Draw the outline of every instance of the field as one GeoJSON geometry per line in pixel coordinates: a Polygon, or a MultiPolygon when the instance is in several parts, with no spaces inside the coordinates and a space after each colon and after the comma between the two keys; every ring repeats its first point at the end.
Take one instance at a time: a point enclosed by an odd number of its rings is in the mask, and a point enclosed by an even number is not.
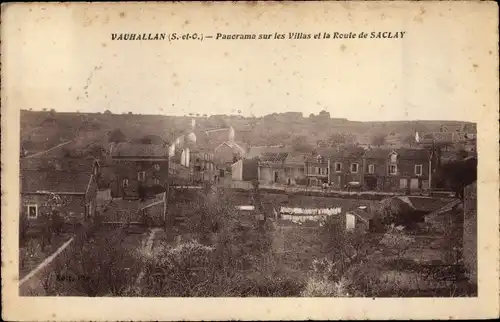
{"type": "Polygon", "coordinates": [[[320,142],[326,142],[338,140],[339,135],[351,137],[356,142],[369,145],[374,137],[382,135],[387,136],[388,142],[396,137],[400,141],[414,135],[414,131],[427,132],[439,131],[440,125],[453,124],[461,124],[465,122],[436,121],[359,122],[320,117],[303,117],[299,114],[294,113],[272,114],[257,118],[225,115],[207,116],[196,115],[184,116],[176,116],[128,114],[94,113],[59,113],[55,111],[30,111],[22,110],[21,115],[21,140],[30,153],[42,151],[66,141],[85,136],[89,136],[85,143],[92,141],[103,144],[105,134],[115,129],[120,129],[125,135],[127,139],[138,139],[147,135],[156,135],[171,143],[178,136],[190,130],[191,119],[196,118],[197,129],[204,130],[233,126],[236,133],[236,140],[250,146],[270,145],[281,144],[292,145],[305,138],[307,144],[314,146],[320,142]]]}

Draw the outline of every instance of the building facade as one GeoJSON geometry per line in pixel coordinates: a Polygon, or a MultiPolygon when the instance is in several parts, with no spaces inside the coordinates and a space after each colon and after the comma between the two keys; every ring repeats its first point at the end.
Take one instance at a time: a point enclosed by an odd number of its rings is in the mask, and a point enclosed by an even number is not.
{"type": "Polygon", "coordinates": [[[364,150],[361,148],[353,148],[334,152],[330,156],[330,185],[335,188],[339,189],[343,189],[350,184],[362,185],[363,179],[363,156],[364,150]]]}
{"type": "Polygon", "coordinates": [[[303,185],[307,184],[306,172],[305,167],[305,162],[307,157],[307,153],[295,152],[290,152],[285,159],[284,163],[285,169],[285,179],[287,185],[303,185]]]}
{"type": "Polygon", "coordinates": [[[96,176],[98,169],[94,172],[71,170],[44,171],[34,170],[22,170],[20,175],[21,193],[20,215],[22,219],[26,221],[29,227],[40,225],[48,220],[53,213],[57,213],[63,218],[66,223],[77,224],[89,219],[94,215],[97,206],[96,202],[97,186],[96,176]]]}
{"type": "Polygon", "coordinates": [[[113,146],[110,151],[111,157],[110,163],[114,173],[114,177],[110,186],[113,197],[129,198],[133,199],[145,196],[143,192],[155,189],[159,190],[166,187],[169,175],[169,166],[168,147],[161,145],[120,143],[113,146]]]}
{"type": "Polygon", "coordinates": [[[329,184],[329,180],[330,160],[328,156],[323,154],[318,154],[310,156],[306,159],[305,166],[305,174],[307,178],[307,184],[313,186],[319,186],[329,184]]]}
{"type": "Polygon", "coordinates": [[[285,172],[285,160],[289,153],[263,153],[260,157],[258,161],[258,174],[259,182],[266,184],[284,184],[288,181],[285,172]]]}
{"type": "Polygon", "coordinates": [[[385,188],[385,183],[387,175],[387,157],[391,151],[387,149],[378,149],[369,149],[364,153],[363,160],[363,189],[371,191],[384,191],[386,187],[385,188]]]}
{"type": "Polygon", "coordinates": [[[193,181],[198,183],[201,182],[212,182],[216,180],[214,176],[216,175],[217,171],[215,161],[214,153],[207,149],[196,149],[196,148],[190,151],[190,162],[189,166],[192,176],[193,181]]]}
{"type": "Polygon", "coordinates": [[[408,192],[420,190],[425,190],[429,189],[429,183],[431,167],[431,155],[429,150],[425,149],[406,149],[404,148],[391,151],[387,157],[387,163],[386,190],[393,191],[406,191],[408,192]]]}

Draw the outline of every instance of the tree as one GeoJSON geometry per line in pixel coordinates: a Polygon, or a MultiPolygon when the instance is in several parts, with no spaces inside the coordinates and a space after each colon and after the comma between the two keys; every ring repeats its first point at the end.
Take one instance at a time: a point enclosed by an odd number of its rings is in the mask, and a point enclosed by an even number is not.
{"type": "Polygon", "coordinates": [[[120,142],[124,142],[126,141],[126,137],[120,129],[115,129],[109,133],[109,137],[108,138],[110,142],[118,143],[120,142]]]}
{"type": "Polygon", "coordinates": [[[333,147],[340,145],[346,144],[347,142],[347,136],[343,133],[334,133],[329,137],[327,142],[328,146],[333,147]]]}
{"type": "Polygon", "coordinates": [[[385,144],[385,135],[383,134],[376,134],[372,139],[372,144],[379,147],[385,144]]]}
{"type": "Polygon", "coordinates": [[[411,134],[409,135],[404,136],[401,140],[402,143],[405,144],[412,146],[416,143],[415,136],[416,135],[411,134]]]}
{"type": "Polygon", "coordinates": [[[473,183],[477,180],[477,158],[473,157],[469,158],[466,158],[462,160],[454,161],[441,165],[434,174],[433,179],[437,181],[437,187],[448,188],[455,192],[456,197],[463,199],[463,191],[466,186],[473,183]]]}
{"type": "Polygon", "coordinates": [[[325,110],[322,110],[320,113],[319,111],[318,118],[323,120],[326,119],[330,119],[330,113],[325,110]]]}
{"type": "Polygon", "coordinates": [[[308,152],[312,151],[312,146],[310,145],[306,136],[296,136],[292,141],[292,147],[295,151],[302,152],[308,152]]]}
{"type": "Polygon", "coordinates": [[[104,114],[106,115],[110,115],[113,113],[109,110],[105,110],[104,114]]]}

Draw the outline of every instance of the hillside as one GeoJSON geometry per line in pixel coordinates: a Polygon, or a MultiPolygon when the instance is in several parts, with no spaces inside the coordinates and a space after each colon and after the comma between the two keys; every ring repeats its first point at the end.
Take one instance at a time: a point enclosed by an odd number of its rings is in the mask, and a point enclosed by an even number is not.
{"type": "Polygon", "coordinates": [[[408,121],[368,122],[352,121],[345,119],[331,118],[328,112],[322,112],[318,115],[312,114],[308,117],[303,117],[301,113],[290,112],[278,114],[274,113],[261,117],[246,117],[234,115],[190,116],[178,116],[96,113],[60,113],[53,111],[31,111],[21,110],[21,140],[29,150],[34,151],[44,150],[65,141],[80,137],[90,137],[95,141],[103,140],[110,131],[119,128],[129,140],[140,138],[146,135],[156,135],[169,142],[190,129],[191,120],[195,117],[197,129],[204,130],[226,127],[231,125],[235,130],[237,140],[251,146],[283,144],[287,145],[302,144],[315,145],[341,141],[357,142],[361,144],[371,144],[374,137],[382,136],[389,140],[404,140],[404,138],[413,136],[415,131],[424,132],[432,132],[439,131],[441,125],[450,125],[473,124],[468,122],[450,121],[408,121]]]}

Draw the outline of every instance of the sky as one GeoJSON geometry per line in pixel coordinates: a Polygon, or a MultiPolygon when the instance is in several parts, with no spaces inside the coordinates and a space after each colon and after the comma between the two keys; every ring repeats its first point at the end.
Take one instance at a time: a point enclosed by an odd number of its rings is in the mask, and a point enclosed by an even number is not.
{"type": "Polygon", "coordinates": [[[479,22],[494,18],[483,9],[465,13],[459,3],[452,10],[428,3],[424,9],[417,4],[393,4],[390,9],[371,4],[316,4],[299,11],[296,5],[238,6],[220,3],[208,5],[136,5],[132,4],[110,5],[13,5],[5,10],[2,27],[4,78],[8,104],[19,109],[102,112],[108,109],[114,113],[132,112],[145,114],[186,115],[190,113],[260,115],[293,111],[308,114],[326,110],[334,117],[365,121],[406,120],[448,120],[477,121],[481,116],[481,109],[491,108],[498,86],[482,81],[497,71],[486,67],[494,65],[495,41],[487,42],[484,37],[497,34],[479,22]],[[299,32],[311,34],[336,31],[357,33],[377,31],[406,32],[403,39],[217,40],[192,41],[111,41],[111,33],[194,33],[212,35],[218,33],[277,33],[299,32]]]}

